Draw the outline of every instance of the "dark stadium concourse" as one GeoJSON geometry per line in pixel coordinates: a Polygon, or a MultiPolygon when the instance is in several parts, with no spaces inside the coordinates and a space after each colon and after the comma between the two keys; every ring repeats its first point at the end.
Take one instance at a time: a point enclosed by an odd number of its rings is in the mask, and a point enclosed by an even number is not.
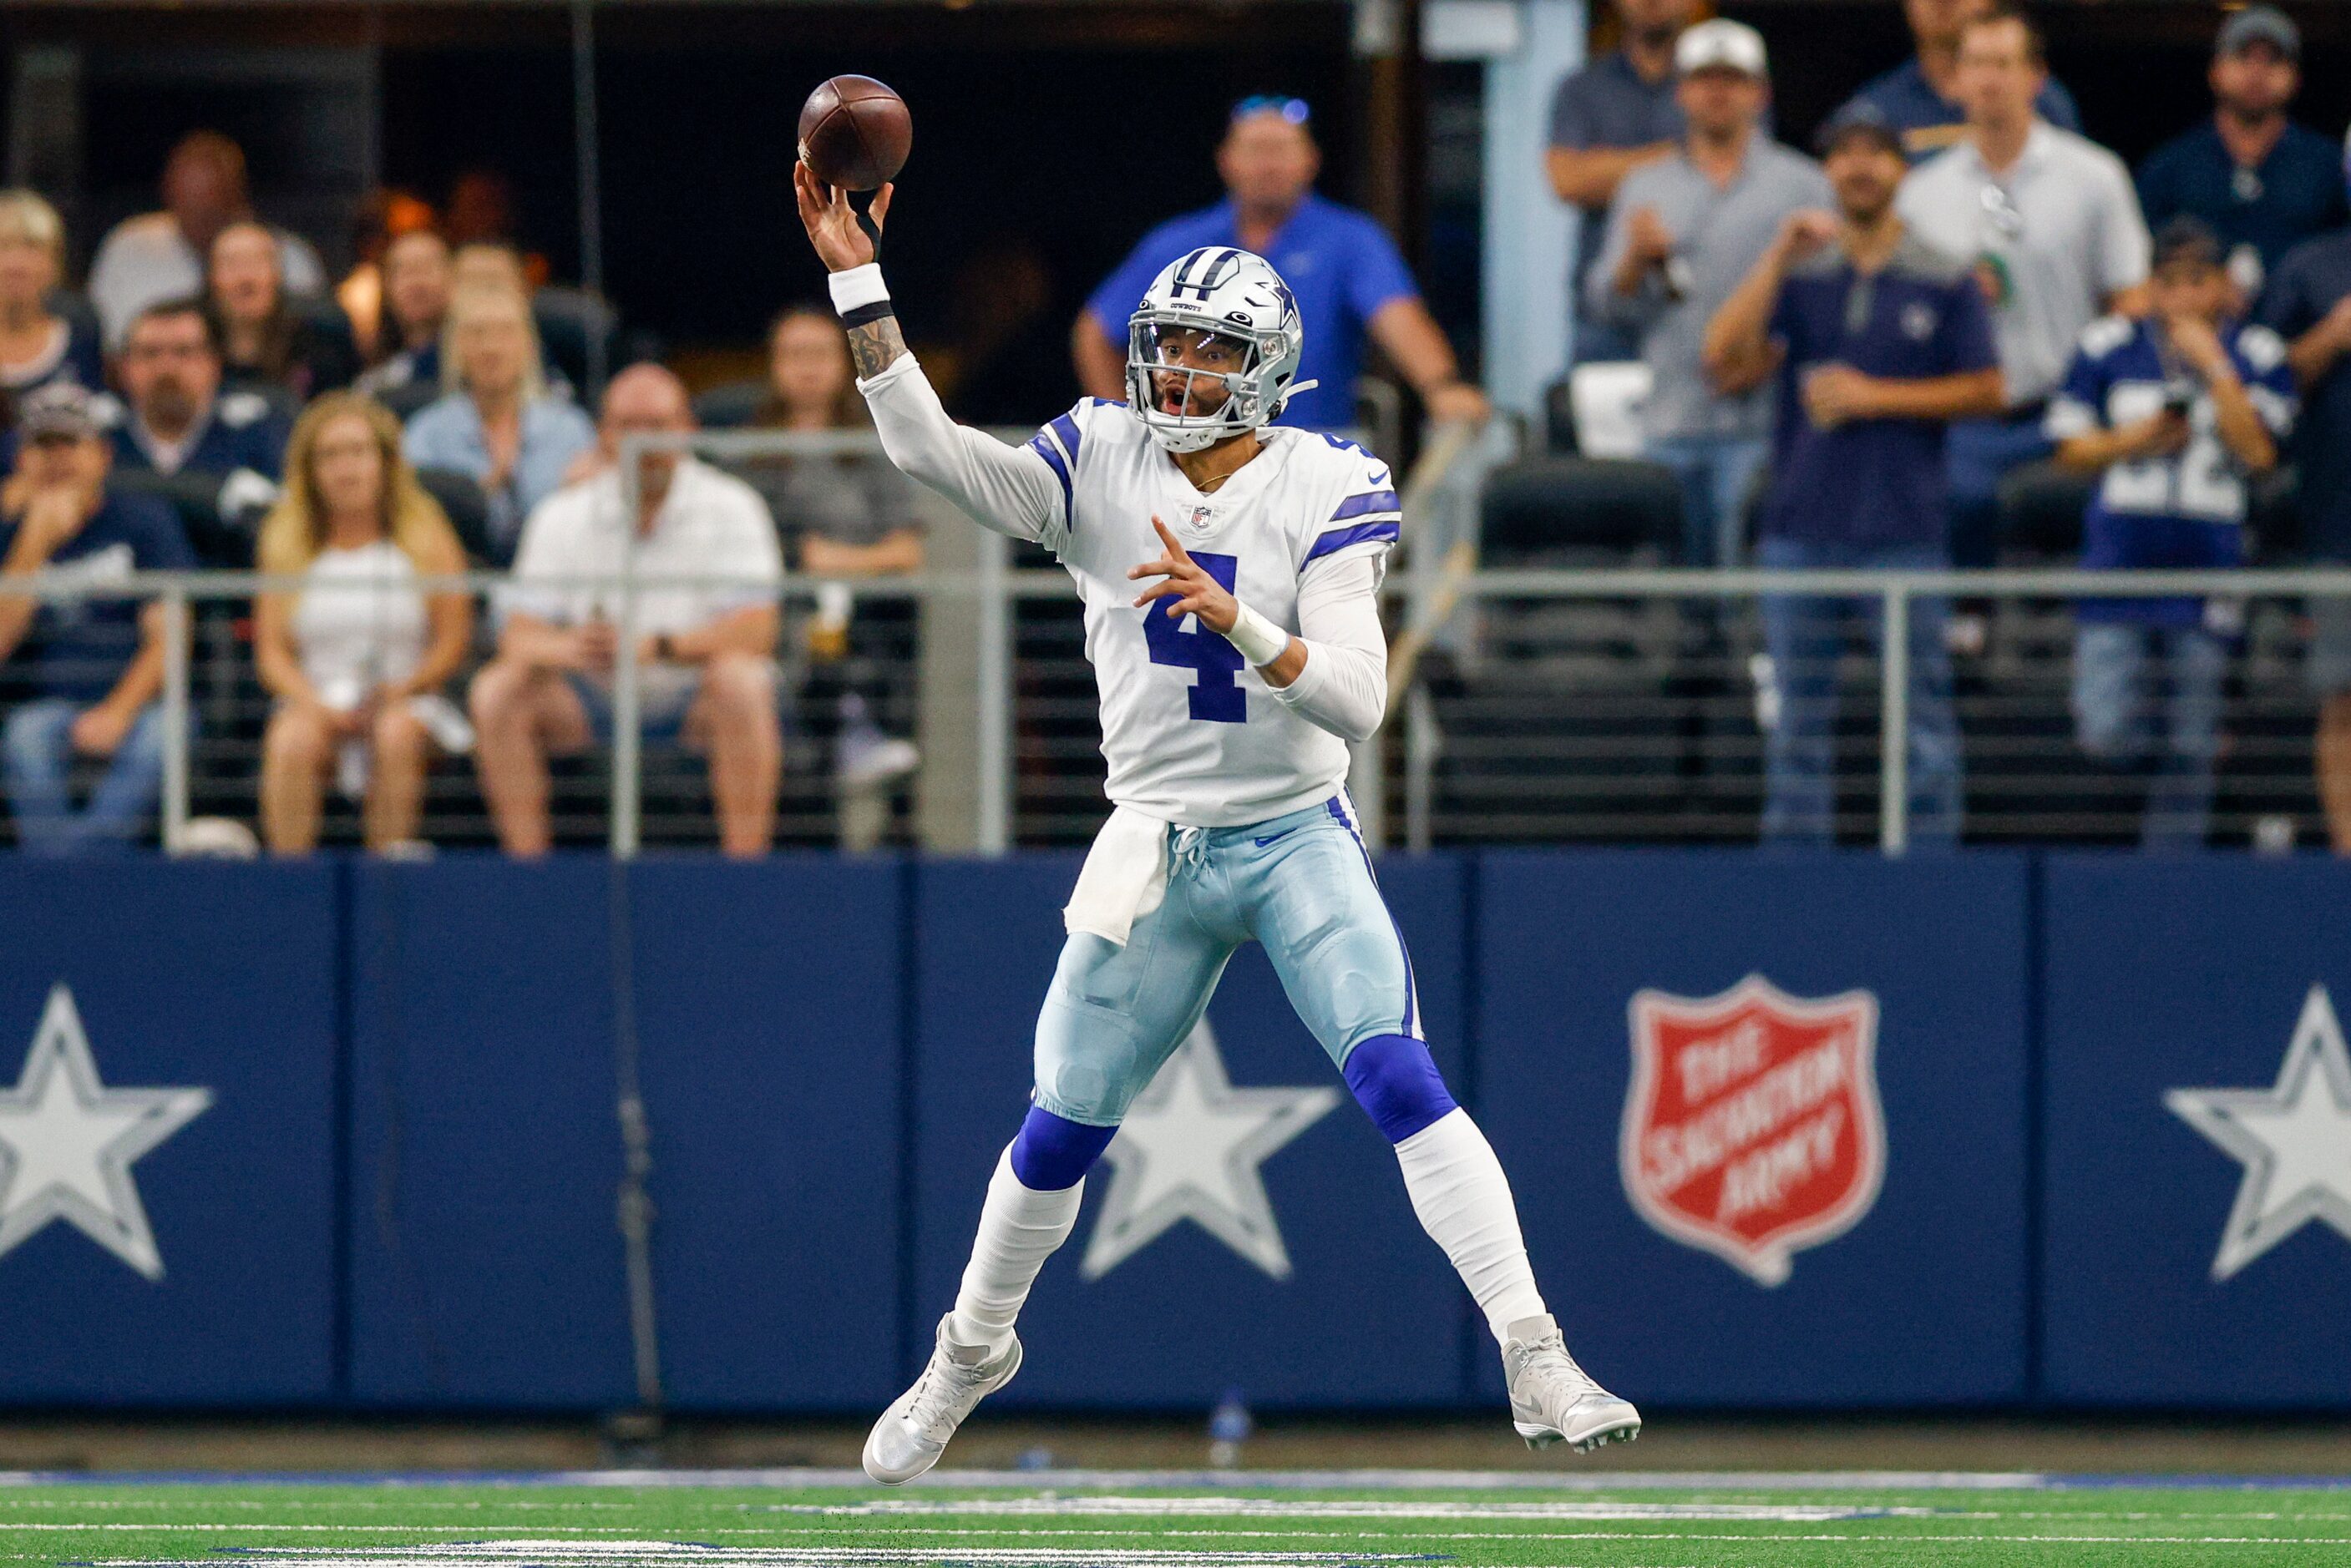
{"type": "MultiPolygon", "coordinates": [[[[593,6],[605,287],[626,320],[671,348],[751,347],[780,302],[821,296],[822,275],[789,218],[793,121],[807,89],[836,70],[855,70],[893,82],[914,105],[919,130],[891,254],[911,336],[967,360],[979,417],[1037,419],[1072,396],[1064,346],[1068,317],[1144,228],[1217,192],[1207,154],[1231,101],[1252,91],[1298,93],[1315,104],[1341,194],[1350,192],[1364,72],[1348,64],[1343,5],[939,6],[617,3],[593,6]]],[[[561,5],[11,6],[14,61],[0,96],[57,92],[52,73],[71,72],[82,87],[76,123],[18,124],[18,167],[78,196],[68,227],[84,244],[149,202],[164,153],[192,125],[217,126],[250,148],[260,206],[298,220],[339,268],[356,197],[378,183],[442,202],[463,176],[490,172],[511,188],[516,237],[562,282],[582,276],[570,12],[561,5]]]]}
{"type": "MultiPolygon", "coordinates": [[[[1353,8],[1335,0],[1260,0],[1255,4],[740,4],[601,0],[593,13],[606,290],[629,322],[672,348],[748,348],[778,303],[817,292],[820,272],[786,224],[792,118],[808,85],[849,68],[893,81],[914,106],[919,130],[892,259],[912,337],[984,358],[978,416],[1035,418],[1069,396],[1063,324],[1142,231],[1217,194],[1207,155],[1228,104],[1250,92],[1296,93],[1313,105],[1328,162],[1323,188],[1387,217],[1430,275],[1433,308],[1474,362],[1478,74],[1438,62],[1395,105],[1378,72],[1350,50],[1353,8]],[[1384,177],[1387,115],[1426,125],[1432,191],[1384,177]]],[[[78,246],[148,203],[164,151],[192,126],[214,126],[247,147],[263,209],[318,241],[330,265],[343,262],[356,198],[378,183],[441,202],[462,175],[493,171],[510,186],[517,235],[559,281],[581,276],[571,7],[553,3],[39,4],[10,5],[0,90],[15,174],[56,193],[78,246]]],[[[2211,7],[2187,0],[2044,5],[2054,72],[2072,84],[2100,139],[2134,161],[2200,105],[2211,7]]],[[[1898,7],[1883,0],[1733,0],[1719,9],[1755,25],[1773,47],[1779,133],[1796,144],[1860,81],[1906,47],[1898,7]]],[[[2296,5],[2308,38],[2304,116],[2328,125],[2351,114],[2351,17],[2331,5],[2296,5]]],[[[1593,28],[1596,48],[1614,41],[1604,12],[1593,28]]]]}

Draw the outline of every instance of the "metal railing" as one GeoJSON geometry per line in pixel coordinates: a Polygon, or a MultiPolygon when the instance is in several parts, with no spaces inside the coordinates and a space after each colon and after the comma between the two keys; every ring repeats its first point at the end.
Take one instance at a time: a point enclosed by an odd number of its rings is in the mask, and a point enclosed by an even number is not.
{"type": "MultiPolygon", "coordinates": [[[[2209,596],[2252,606],[2234,707],[2241,715],[2261,691],[2298,691],[2303,654],[2295,604],[2351,597],[2351,571],[2130,572],[1735,572],[1522,570],[1471,572],[1445,584],[1463,628],[1439,622],[1431,637],[1453,644],[1440,676],[1435,660],[1420,663],[1377,739],[1360,749],[1353,780],[1362,799],[1402,810],[1403,831],[1379,836],[1420,848],[1447,839],[1667,842],[1726,835],[1611,826],[1606,814],[1627,815],[1622,787],[1552,832],[1468,799],[1444,826],[1442,763],[1466,748],[1447,720],[1475,699],[1437,690],[1497,680],[1522,723],[1514,745],[1507,707],[1485,759],[1541,761],[1540,725],[1547,710],[1581,715],[1586,742],[1573,755],[1599,775],[1655,758],[1642,737],[1654,734],[1665,703],[1624,705],[1625,683],[1564,673],[1549,684],[1521,620],[1555,610],[1618,613],[1602,635],[1653,636],[1671,645],[1719,634],[1729,647],[1708,666],[1729,676],[1713,717],[1746,715],[1744,740],[1719,753],[1744,782],[1750,815],[1761,797],[1763,733],[1740,650],[1758,644],[1750,628],[1694,633],[1672,607],[1716,605],[1750,613],[1771,596],[1852,601],[1874,607],[1873,628],[1856,636],[1842,681],[1846,697],[1874,691],[1874,745],[1853,762],[1876,774],[1876,844],[1889,856],[1908,848],[1909,618],[1917,603],[1971,597],[2068,625],[2072,601],[2209,596]]],[[[1103,812],[1093,769],[1073,766],[1042,781],[1019,773],[1056,756],[1035,732],[1069,716],[1020,692],[1055,670],[1013,658],[1014,628],[1031,612],[1071,603],[1069,578],[1059,570],[1015,569],[985,544],[986,570],[855,581],[860,597],[912,604],[925,621],[952,609],[977,629],[971,667],[978,702],[968,755],[931,753],[925,768],[969,769],[972,809],[962,846],[995,854],[1018,842],[1062,842],[1087,833],[1103,812]]],[[[105,585],[29,583],[26,591],[46,599],[154,597],[164,625],[162,826],[167,846],[182,844],[197,787],[199,661],[192,635],[211,605],[244,606],[255,593],[301,589],[302,579],[239,573],[144,574],[105,585]]],[[[611,784],[604,839],[614,857],[632,857],[644,846],[646,750],[639,740],[642,694],[625,596],[612,681],[611,784]]],[[[742,587],[739,578],[651,576],[545,579],[549,586],[654,592],[672,587],[742,587]]],[[[2066,674],[2062,656],[2044,646],[2021,656],[2050,710],[2066,674]]],[[[493,573],[419,580],[422,590],[493,596],[510,580],[493,573]]],[[[1390,582],[1391,618],[1410,629],[1416,585],[1408,572],[1390,582]]],[[[1693,788],[1687,770],[1655,769],[1646,788],[1659,797],[1693,788]]],[[[788,606],[812,606],[826,581],[795,576],[779,592],[788,606]]],[[[1999,708],[1980,700],[1970,745],[1985,752],[1999,708]]],[[[2309,716],[2289,699],[2268,716],[2304,738],[2309,716]]],[[[1620,662],[1654,670],[1635,648],[1620,662]]],[[[2268,755],[2307,771],[2307,756],[2268,755]]],[[[955,836],[906,835],[956,847],[955,836]]],[[[1539,786],[1521,784],[1520,805],[1533,801],[1539,786]]],[[[1062,704],[1091,709],[1091,691],[1062,704]]],[[[1667,691],[1670,676],[1653,676],[1649,690],[1667,691]]]]}
{"type": "MultiPolygon", "coordinates": [[[[1414,607],[1405,621],[1452,644],[1442,671],[1417,669],[1389,728],[1403,728],[1405,842],[1417,848],[1449,838],[1602,842],[1752,841],[1769,784],[1767,753],[1777,675],[1763,654],[1759,612],[1770,598],[1839,600],[1863,608],[1840,656],[1837,689],[1849,716],[1863,699],[1875,708],[1874,742],[1862,756],[1844,747],[1844,780],[1875,774],[1873,839],[1886,855],[1911,847],[1912,618],[1920,604],[1989,600],[1990,647],[1954,662],[1951,702],[1959,718],[1970,842],[2120,841],[2133,831],[2145,775],[2086,760],[2074,739],[2071,641],[2077,602],[2205,597],[2238,611],[2223,719],[2223,785],[2242,797],[2230,833],[2261,841],[2270,826],[2300,830],[2317,815],[2310,742],[2317,701],[2304,683],[2311,639],[2302,605],[2351,597],[2351,570],[2116,571],[1736,571],[1538,569],[1463,572],[1403,593],[1444,596],[1426,618],[1414,607]],[[1520,728],[1517,755],[1532,756],[1545,706],[1585,709],[1576,777],[1593,804],[1580,811],[1568,785],[1554,785],[1549,820],[1537,824],[1456,802],[1447,828],[1439,763],[1470,749],[1439,716],[1475,711],[1479,691],[1500,692],[1520,728]],[[1680,767],[1654,766],[1640,787],[1625,783],[1625,763],[1653,763],[1673,742],[1646,745],[1658,724],[1677,718],[1686,727],[1680,767]],[[1642,805],[1664,800],[1681,814],[1678,828],[1644,816],[1642,805]],[[2044,804],[2067,791],[2094,797],[2088,810],[2044,804]],[[1552,690],[1530,685],[1530,671],[1558,670],[1552,690]],[[1440,686],[1451,696],[1415,702],[1440,686]]],[[[1531,769],[1514,775],[1524,805],[1546,787],[1531,769]]],[[[1483,761],[1511,751],[1508,741],[1488,746],[1483,761]]]]}

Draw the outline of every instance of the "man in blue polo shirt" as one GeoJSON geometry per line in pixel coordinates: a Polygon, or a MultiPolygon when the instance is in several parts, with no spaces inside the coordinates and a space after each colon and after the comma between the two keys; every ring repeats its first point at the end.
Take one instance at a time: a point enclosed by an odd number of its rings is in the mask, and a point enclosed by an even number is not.
{"type": "Polygon", "coordinates": [[[2342,225],[2347,217],[2339,151],[2334,141],[2289,119],[2288,109],[2299,89],[2301,38],[2294,22],[2276,9],[2259,5],[2232,14],[2220,30],[2208,78],[2217,106],[2211,119],[2155,151],[2139,168],[2137,182],[2145,222],[2154,229],[2184,213],[2199,218],[2217,233],[2226,252],[2229,271],[2244,301],[2258,299],[2265,276],[2294,244],[2342,225]]]}
{"type": "MultiPolygon", "coordinates": [[[[1726,383],[1776,381],[1771,482],[1760,521],[1757,562],[1765,568],[1938,568],[1948,565],[1945,423],[2000,409],[2004,394],[1987,305],[1967,262],[1934,251],[1911,235],[1893,207],[1907,166],[1899,133],[1869,105],[1851,104],[1824,126],[1816,142],[1839,212],[1799,212],[1710,322],[1704,353],[1710,371],[1726,383]]],[[[1846,616],[1859,607],[1875,618],[1878,604],[1775,595],[1762,603],[1771,665],[1768,796],[1761,831],[1766,842],[1828,844],[1834,838],[1835,674],[1846,616]]],[[[1912,600],[1909,643],[1908,817],[1913,842],[1947,847],[1957,841],[1961,814],[1960,755],[1940,600],[1912,600]]]]}
{"type": "Polygon", "coordinates": [[[1483,393],[1461,380],[1453,349],[1421,299],[1408,268],[1387,235],[1369,215],[1326,201],[1311,190],[1321,162],[1303,100],[1253,98],[1236,105],[1216,160],[1229,196],[1217,206],[1177,217],[1151,231],[1090,298],[1072,329],[1072,354],[1080,382],[1092,397],[1124,401],[1128,320],[1151,282],[1168,263],[1197,247],[1233,244],[1269,260],[1295,296],[1306,343],[1298,379],[1317,381],[1316,389],[1291,397],[1280,423],[1335,431],[1355,424],[1353,389],[1367,335],[1419,396],[1431,421],[1483,421],[1489,410],[1483,393]]]}
{"type": "MultiPolygon", "coordinates": [[[[56,855],[128,847],[159,797],[163,764],[161,710],[155,701],[163,680],[161,607],[125,597],[93,597],[42,602],[0,587],[0,660],[29,648],[31,697],[9,712],[0,731],[0,764],[20,846],[31,853],[56,855]],[[107,761],[84,808],[71,807],[68,781],[76,757],[107,761]]],[[[91,411],[89,393],[69,383],[55,383],[26,396],[18,406],[18,468],[0,494],[0,584],[76,582],[94,587],[128,578],[134,572],[190,569],[195,563],[172,512],[155,499],[109,490],[110,452],[91,411]]]]}
{"type": "MultiPolygon", "coordinates": [[[[1965,109],[1958,99],[1956,82],[1960,39],[1969,22],[1991,10],[1993,0],[1905,0],[1906,15],[1917,46],[1914,58],[1864,85],[1852,102],[1870,104],[1901,138],[1906,155],[1915,163],[1957,144],[1964,136],[1965,109]]],[[[2065,130],[2080,131],[2079,113],[2068,90],[2052,76],[2042,83],[2032,108],[2039,118],[2065,130]]]]}
{"type": "MultiPolygon", "coordinates": [[[[2182,215],[2156,235],[2148,317],[2105,317],[2088,327],[2045,421],[2060,463],[2104,476],[2084,519],[2084,568],[2231,568],[2242,564],[2247,478],[2273,467],[2297,408],[2285,343],[2270,328],[2234,322],[2235,296],[2217,234],[2199,219],[2182,215]]],[[[2154,780],[2140,836],[2149,850],[2189,850],[2203,846],[2210,811],[2222,692],[2235,615],[2192,597],[2087,599],[2078,605],[2073,699],[2078,742],[2091,757],[2137,769],[2154,753],[2154,780]]]]}

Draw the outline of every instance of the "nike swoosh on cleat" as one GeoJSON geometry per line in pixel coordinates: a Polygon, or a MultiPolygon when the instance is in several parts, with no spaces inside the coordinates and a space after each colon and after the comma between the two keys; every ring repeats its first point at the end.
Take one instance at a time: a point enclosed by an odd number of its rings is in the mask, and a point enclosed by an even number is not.
{"type": "Polygon", "coordinates": [[[1253,839],[1255,846],[1261,848],[1288,836],[1301,829],[1297,826],[1270,836],[1253,839]]]}

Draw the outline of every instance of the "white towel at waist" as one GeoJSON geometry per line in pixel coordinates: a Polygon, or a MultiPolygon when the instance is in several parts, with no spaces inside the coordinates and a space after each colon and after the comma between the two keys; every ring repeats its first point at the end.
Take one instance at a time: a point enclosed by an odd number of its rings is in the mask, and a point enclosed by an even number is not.
{"type": "Polygon", "coordinates": [[[1156,909],[1165,898],[1168,870],[1168,825],[1126,806],[1116,807],[1092,844],[1064,913],[1065,930],[1071,934],[1092,933],[1122,947],[1127,944],[1134,924],[1156,909]]]}

